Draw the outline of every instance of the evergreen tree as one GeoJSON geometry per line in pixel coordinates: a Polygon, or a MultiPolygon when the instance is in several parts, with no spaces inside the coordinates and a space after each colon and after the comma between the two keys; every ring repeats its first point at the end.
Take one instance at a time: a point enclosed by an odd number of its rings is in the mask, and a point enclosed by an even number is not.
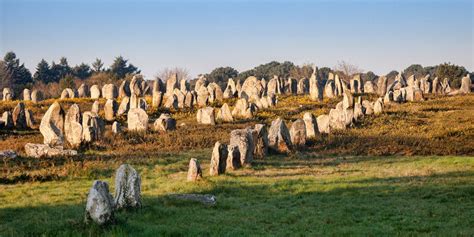
{"type": "Polygon", "coordinates": [[[91,76],[92,72],[90,66],[84,63],[80,63],[82,64],[75,66],[72,70],[72,75],[81,79],[85,79],[91,76]]]}
{"type": "Polygon", "coordinates": [[[98,58],[96,58],[96,59],[92,64],[93,71],[94,73],[98,73],[103,71],[103,65],[104,65],[102,61],[98,58]]]}
{"type": "Polygon", "coordinates": [[[53,82],[53,79],[55,78],[52,78],[51,69],[48,63],[43,59],[38,63],[38,64],[36,68],[36,73],[35,71],[34,77],[35,81],[43,82],[44,83],[48,83],[53,82]]]}
{"type": "Polygon", "coordinates": [[[23,87],[28,84],[33,82],[33,80],[30,72],[20,61],[16,56],[15,52],[8,52],[5,56],[3,61],[5,73],[4,77],[2,81],[16,89],[17,88],[23,87]]]}
{"type": "Polygon", "coordinates": [[[116,80],[117,79],[124,79],[127,74],[140,73],[140,72],[137,67],[136,67],[130,63],[121,56],[117,57],[116,57],[113,63],[110,67],[110,72],[116,80]]]}

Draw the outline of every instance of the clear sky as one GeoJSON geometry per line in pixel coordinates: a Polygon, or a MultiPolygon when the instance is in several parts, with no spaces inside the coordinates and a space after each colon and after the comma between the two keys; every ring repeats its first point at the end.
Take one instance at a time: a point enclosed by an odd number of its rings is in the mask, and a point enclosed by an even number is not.
{"type": "Polygon", "coordinates": [[[288,60],[297,64],[314,63],[319,66],[334,67],[340,59],[355,64],[366,71],[371,70],[378,74],[387,73],[392,69],[400,70],[416,62],[425,66],[448,62],[464,66],[470,71],[474,70],[473,15],[474,9],[472,0],[462,0],[428,1],[424,0],[320,1],[284,0],[271,1],[229,0],[125,1],[85,0],[0,0],[0,52],[3,56],[7,51],[14,51],[33,73],[40,59],[58,62],[61,56],[67,57],[71,66],[83,62],[90,64],[96,58],[100,58],[109,66],[115,56],[121,55],[140,68],[145,76],[150,79],[165,67],[186,67],[194,76],[220,66],[230,66],[242,71],[273,60],[282,61],[288,60]]]}

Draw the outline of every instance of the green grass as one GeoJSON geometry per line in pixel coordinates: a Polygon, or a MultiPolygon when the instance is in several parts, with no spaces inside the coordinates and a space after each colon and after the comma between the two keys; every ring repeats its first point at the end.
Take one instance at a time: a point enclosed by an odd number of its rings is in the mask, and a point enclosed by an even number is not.
{"type": "Polygon", "coordinates": [[[95,177],[77,177],[61,181],[37,182],[0,186],[0,236],[42,235],[51,236],[96,236],[154,236],[158,235],[177,236],[232,236],[267,235],[271,236],[324,235],[438,235],[446,236],[459,235],[474,235],[474,157],[359,157],[310,158],[304,153],[299,153],[290,159],[279,156],[273,156],[266,160],[259,161],[251,168],[230,172],[220,177],[207,177],[210,149],[166,157],[163,161],[135,166],[141,174],[144,207],[137,211],[118,213],[116,224],[103,228],[82,223],[87,192],[94,178],[107,179],[113,191],[113,172],[105,172],[95,177]],[[201,204],[172,200],[165,196],[171,193],[209,193],[217,196],[218,204],[214,207],[208,207],[201,204]],[[197,155],[203,165],[206,179],[196,183],[185,182],[187,160],[197,155]]]}

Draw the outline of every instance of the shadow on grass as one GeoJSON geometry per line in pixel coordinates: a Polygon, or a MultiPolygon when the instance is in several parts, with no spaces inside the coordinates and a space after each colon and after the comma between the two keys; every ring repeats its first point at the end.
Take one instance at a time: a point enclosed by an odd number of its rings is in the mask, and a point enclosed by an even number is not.
{"type": "Polygon", "coordinates": [[[472,183],[474,172],[452,172],[427,176],[376,178],[353,181],[342,180],[333,182],[325,182],[318,180],[278,180],[268,185],[251,183],[247,183],[238,179],[221,180],[200,188],[200,193],[217,195],[218,205],[210,207],[195,203],[171,201],[165,196],[144,196],[144,208],[134,212],[121,212],[117,214],[118,223],[104,228],[96,226],[83,224],[83,211],[85,204],[71,205],[48,205],[36,207],[5,208],[0,210],[0,236],[40,235],[51,236],[131,236],[155,236],[159,235],[174,236],[271,235],[376,235],[421,235],[472,235],[474,231],[473,219],[474,188],[472,183]]]}

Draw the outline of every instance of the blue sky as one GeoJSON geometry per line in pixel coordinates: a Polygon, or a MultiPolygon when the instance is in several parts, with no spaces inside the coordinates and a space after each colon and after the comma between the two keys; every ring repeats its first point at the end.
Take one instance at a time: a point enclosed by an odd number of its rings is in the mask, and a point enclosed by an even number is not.
{"type": "Polygon", "coordinates": [[[167,1],[46,0],[0,0],[0,52],[3,56],[7,51],[13,51],[33,72],[38,62],[43,58],[50,62],[65,55],[72,66],[81,62],[91,63],[95,58],[101,58],[108,66],[115,56],[121,55],[140,68],[145,76],[150,79],[165,67],[186,67],[194,76],[220,66],[231,66],[240,71],[274,60],[280,61],[289,60],[297,64],[314,63],[319,66],[334,67],[340,59],[355,64],[366,71],[371,70],[378,74],[384,74],[393,69],[400,70],[414,63],[429,65],[450,62],[464,66],[470,71],[474,70],[473,21],[474,8],[472,0],[438,1],[412,0],[393,1],[385,0],[361,1],[312,1],[292,0],[267,1],[263,0],[251,1],[238,0],[210,1],[187,0],[167,1]]]}

